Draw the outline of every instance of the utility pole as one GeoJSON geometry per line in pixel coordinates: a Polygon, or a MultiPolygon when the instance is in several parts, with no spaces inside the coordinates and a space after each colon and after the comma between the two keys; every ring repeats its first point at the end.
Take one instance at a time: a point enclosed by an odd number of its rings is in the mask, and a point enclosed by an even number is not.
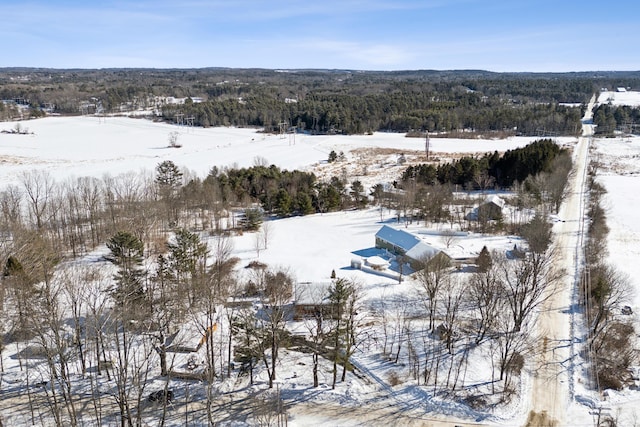
{"type": "Polygon", "coordinates": [[[427,160],[429,160],[430,148],[430,142],[428,130],[426,130],[425,147],[426,156],[427,160]]]}
{"type": "Polygon", "coordinates": [[[189,116],[185,118],[186,120],[186,124],[188,128],[192,128],[194,125],[194,121],[195,117],[193,116],[189,116]]]}
{"type": "Polygon", "coordinates": [[[296,132],[296,128],[295,128],[288,132],[289,134],[289,145],[295,145],[296,141],[295,142],[296,132]]]}

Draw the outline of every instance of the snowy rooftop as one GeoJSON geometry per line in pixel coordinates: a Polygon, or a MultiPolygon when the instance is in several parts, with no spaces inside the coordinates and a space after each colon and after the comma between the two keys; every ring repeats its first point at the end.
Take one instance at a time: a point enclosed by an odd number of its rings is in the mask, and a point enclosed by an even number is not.
{"type": "Polygon", "coordinates": [[[484,204],[492,203],[496,205],[501,208],[505,208],[505,201],[497,195],[493,194],[491,195],[490,195],[485,199],[484,204]]]}
{"type": "Polygon", "coordinates": [[[296,285],[295,294],[295,304],[309,305],[318,304],[326,302],[332,282],[301,282],[296,285]]]}
{"type": "Polygon", "coordinates": [[[408,257],[416,260],[424,258],[429,258],[434,256],[441,251],[426,243],[419,237],[411,233],[384,225],[376,234],[377,237],[383,240],[403,249],[408,257]]]}

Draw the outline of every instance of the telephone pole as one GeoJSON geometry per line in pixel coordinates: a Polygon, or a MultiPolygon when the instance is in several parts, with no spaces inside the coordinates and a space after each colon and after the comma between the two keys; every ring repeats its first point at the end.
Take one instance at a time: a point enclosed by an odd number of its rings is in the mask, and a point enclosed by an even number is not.
{"type": "Polygon", "coordinates": [[[426,156],[427,160],[429,160],[430,148],[430,142],[428,130],[426,130],[425,144],[425,148],[426,156]]]}

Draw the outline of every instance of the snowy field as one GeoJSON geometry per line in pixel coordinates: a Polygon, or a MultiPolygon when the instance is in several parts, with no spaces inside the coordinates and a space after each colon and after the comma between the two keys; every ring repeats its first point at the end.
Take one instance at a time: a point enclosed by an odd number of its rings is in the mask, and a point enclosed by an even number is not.
{"type": "MultiPolygon", "coordinates": [[[[259,158],[285,169],[307,169],[324,164],[332,150],[348,154],[357,149],[391,149],[392,153],[383,163],[395,162],[402,153],[424,152],[426,142],[419,138],[408,138],[396,133],[376,133],[372,135],[337,136],[273,135],[258,133],[256,129],[222,128],[190,128],[152,122],[144,119],[80,117],[51,117],[19,123],[21,127],[31,133],[24,135],[0,133],[0,188],[9,183],[18,183],[21,171],[36,169],[47,170],[60,181],[70,177],[116,175],[127,172],[152,171],[158,163],[168,159],[203,178],[213,166],[224,167],[228,166],[249,167],[259,158]],[[182,148],[169,148],[169,133],[179,131],[178,141],[182,148]]],[[[434,156],[443,153],[481,153],[518,148],[528,144],[536,138],[515,137],[503,140],[430,139],[430,146],[434,156]]],[[[15,129],[16,122],[0,123],[0,130],[15,129]]],[[[560,138],[559,142],[571,141],[571,138],[560,138]]]]}
{"type": "MultiPolygon", "coordinates": [[[[608,261],[628,278],[634,293],[627,304],[632,307],[637,337],[640,337],[640,253],[640,226],[638,222],[638,208],[640,204],[640,137],[625,136],[616,138],[593,138],[590,157],[599,162],[598,181],[608,190],[602,202],[607,214],[607,224],[610,229],[607,240],[608,248],[608,261]]],[[[624,426],[638,425],[638,417],[640,417],[640,393],[637,389],[620,392],[608,390],[604,393],[603,407],[610,408],[611,415],[619,417],[619,425],[624,426]]],[[[609,103],[616,105],[640,106],[640,92],[630,91],[626,92],[601,92],[598,103],[609,103]]],[[[634,378],[640,377],[640,367],[635,366],[634,378]]]]}
{"type": "Polygon", "coordinates": [[[634,91],[628,91],[605,91],[601,92],[598,98],[597,102],[600,104],[611,104],[615,106],[625,105],[629,106],[636,107],[640,106],[640,92],[634,91]]]}
{"type": "MultiPolygon", "coordinates": [[[[610,228],[608,240],[609,261],[623,272],[627,274],[635,289],[634,312],[640,313],[640,260],[640,225],[637,220],[640,203],[640,137],[626,137],[594,139],[592,146],[592,155],[601,165],[598,174],[598,179],[606,188],[607,194],[604,200],[604,206],[607,212],[607,223],[610,228]]],[[[615,105],[621,105],[640,106],[640,92],[630,91],[626,92],[604,92],[600,94],[599,103],[606,103],[610,101],[615,105]]]]}
{"type": "MultiPolygon", "coordinates": [[[[169,160],[203,178],[213,166],[251,166],[260,158],[284,168],[309,170],[323,178],[332,166],[326,163],[330,151],[345,152],[351,179],[361,179],[366,187],[397,178],[403,169],[397,165],[398,155],[406,154],[410,162],[419,160],[424,148],[424,140],[407,138],[400,134],[377,133],[370,136],[292,136],[265,135],[253,129],[219,128],[184,128],[137,119],[117,118],[74,117],[40,119],[20,123],[31,135],[0,134],[0,191],[7,185],[19,185],[21,172],[36,169],[46,170],[60,182],[72,177],[113,175],[144,170],[151,174],[158,163],[169,160]],[[177,129],[181,148],[168,148],[168,135],[177,129]],[[361,166],[365,155],[373,166],[364,171],[361,166]]],[[[363,351],[354,358],[357,368],[367,376],[367,380],[350,375],[347,383],[334,390],[327,386],[330,374],[329,362],[321,368],[321,387],[314,390],[310,374],[311,356],[283,351],[280,373],[283,400],[301,402],[289,411],[291,425],[411,425],[419,420],[437,425],[438,414],[450,415],[484,425],[523,425],[528,408],[527,393],[531,385],[527,374],[519,385],[524,398],[489,416],[441,400],[405,378],[403,384],[393,387],[388,384],[389,375],[398,368],[376,352],[363,351]],[[403,408],[403,414],[393,412],[403,408]]],[[[287,267],[299,282],[328,281],[332,270],[362,285],[366,303],[373,304],[382,300],[406,302],[413,294],[415,286],[349,268],[351,260],[369,252],[374,247],[374,235],[383,224],[394,224],[395,212],[371,209],[297,217],[271,221],[268,249],[255,252],[255,235],[248,233],[233,238],[234,255],[240,258],[240,268],[257,259],[270,265],[287,267]]],[[[610,235],[609,250],[612,261],[631,276],[639,291],[640,228],[637,224],[635,211],[640,204],[640,166],[640,137],[632,140],[597,140],[593,146],[606,166],[600,176],[608,190],[610,235]]],[[[535,138],[518,138],[503,140],[463,140],[430,138],[431,152],[442,158],[459,154],[509,150],[526,145],[535,138]]],[[[461,255],[476,256],[482,247],[505,251],[522,242],[513,236],[490,236],[469,234],[452,242],[461,255]]],[[[472,382],[488,378],[489,355],[473,354],[466,377],[472,382]]],[[[415,223],[407,227],[437,247],[446,245],[441,229],[432,230],[415,223]]],[[[570,406],[569,418],[579,425],[590,425],[592,418],[581,401],[570,406]]],[[[631,420],[634,402],[640,404],[640,395],[635,392],[610,398],[624,404],[626,418],[631,420]]],[[[18,381],[17,361],[5,351],[5,381],[18,381]]],[[[257,371],[257,390],[265,386],[266,372],[257,371]]],[[[640,296],[636,296],[633,312],[640,313],[640,296]]],[[[561,138],[558,143],[572,145],[576,138],[561,138]]],[[[226,425],[234,425],[229,414],[221,414],[226,425]]],[[[0,123],[0,130],[13,128],[16,123],[0,123]]],[[[181,425],[181,415],[176,413],[171,425],[181,425]]],[[[226,395],[222,399],[240,399],[241,395],[233,397],[226,395]]],[[[225,384],[229,390],[238,385],[225,384]]],[[[88,257],[95,262],[97,254],[88,257]]]]}
{"type": "Polygon", "coordinates": [[[604,202],[607,213],[607,223],[610,228],[608,244],[609,256],[609,261],[615,265],[623,272],[628,275],[636,291],[633,312],[640,312],[640,256],[640,225],[638,221],[638,208],[640,204],[640,137],[632,138],[616,138],[598,139],[594,141],[594,149],[603,166],[599,172],[598,179],[605,186],[607,193],[604,202]]]}

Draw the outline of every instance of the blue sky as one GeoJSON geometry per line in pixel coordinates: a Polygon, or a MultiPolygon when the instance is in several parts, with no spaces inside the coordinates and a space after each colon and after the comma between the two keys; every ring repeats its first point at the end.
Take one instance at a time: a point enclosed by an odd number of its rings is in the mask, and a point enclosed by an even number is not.
{"type": "Polygon", "coordinates": [[[431,69],[481,69],[493,71],[547,71],[640,70],[640,3],[636,0],[613,1],[535,0],[305,0],[172,0],[28,0],[20,1],[0,0],[0,37],[3,41],[0,67],[106,68],[118,67],[189,68],[200,67],[325,68],[376,70],[431,69]]]}

